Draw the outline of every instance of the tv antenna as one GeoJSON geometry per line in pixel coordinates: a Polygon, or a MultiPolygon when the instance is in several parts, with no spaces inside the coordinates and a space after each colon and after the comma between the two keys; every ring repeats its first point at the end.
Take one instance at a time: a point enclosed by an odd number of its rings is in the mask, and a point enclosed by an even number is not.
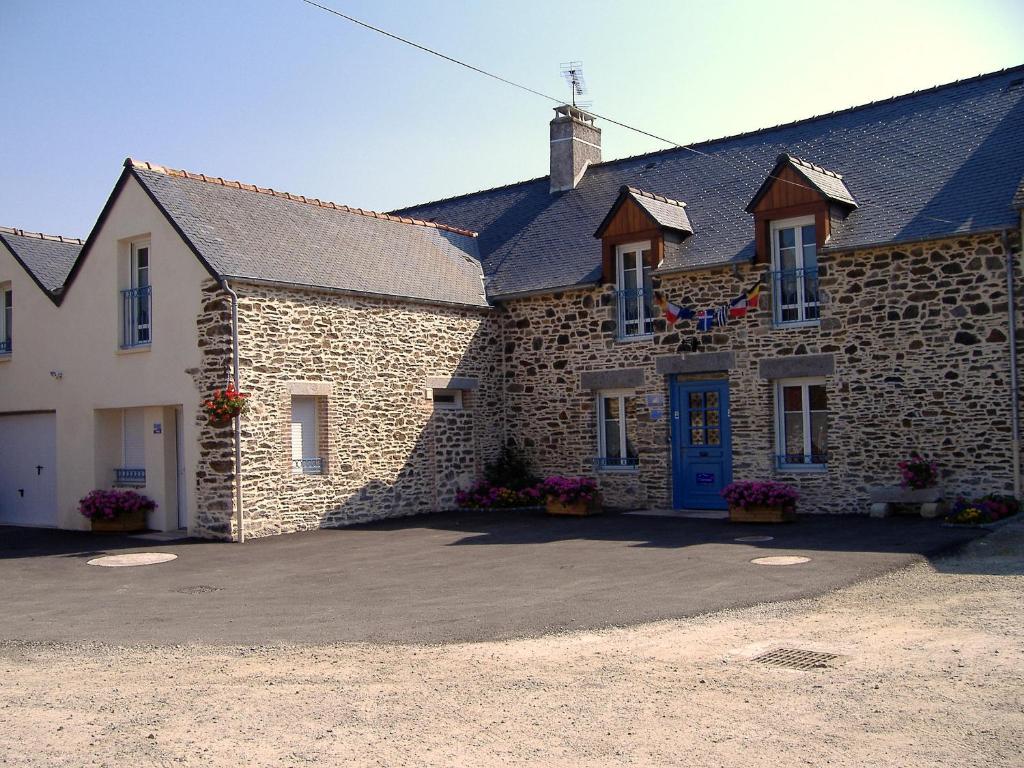
{"type": "Polygon", "coordinates": [[[572,61],[568,62],[563,62],[560,66],[562,76],[570,87],[571,95],[571,102],[573,107],[589,108],[593,103],[589,101],[583,102],[577,102],[577,97],[587,95],[587,89],[582,67],[582,61],[572,61]]]}

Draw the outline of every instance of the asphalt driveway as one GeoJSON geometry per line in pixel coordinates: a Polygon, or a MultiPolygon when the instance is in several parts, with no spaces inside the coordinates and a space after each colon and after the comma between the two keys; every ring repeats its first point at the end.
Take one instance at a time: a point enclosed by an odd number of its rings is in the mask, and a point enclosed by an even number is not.
{"type": "Polygon", "coordinates": [[[170,545],[82,533],[0,527],[0,640],[89,641],[117,644],[234,644],[362,642],[435,643],[511,638],[561,631],[631,624],[820,594],[954,548],[979,535],[976,531],[942,528],[934,521],[911,518],[811,517],[783,526],[729,524],[724,521],[612,515],[570,520],[523,513],[452,513],[260,539],[243,545],[190,541],[170,545]],[[176,553],[173,562],[141,567],[103,568],[85,564],[99,554],[143,551],[176,553]],[[757,566],[749,561],[766,555],[802,555],[812,560],[796,566],[757,566]],[[764,534],[776,537],[771,542],[739,543],[734,538],[764,534]]]}

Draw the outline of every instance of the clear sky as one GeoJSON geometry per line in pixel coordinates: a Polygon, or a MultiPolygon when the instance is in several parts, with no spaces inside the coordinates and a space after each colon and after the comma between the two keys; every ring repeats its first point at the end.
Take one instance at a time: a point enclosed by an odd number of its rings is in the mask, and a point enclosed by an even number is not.
{"type": "MultiPolygon", "coordinates": [[[[0,0],[0,224],[51,233],[86,236],[128,156],[380,211],[547,174],[547,126],[552,104],[394,42],[293,0],[0,0]]],[[[764,127],[1024,63],[1024,4],[1020,0],[800,2],[562,0],[448,1],[321,0],[328,5],[554,96],[569,94],[559,74],[560,61],[582,59],[594,110],[685,143],[764,127]]],[[[666,145],[606,124],[603,135],[605,160],[660,149],[666,145]]]]}

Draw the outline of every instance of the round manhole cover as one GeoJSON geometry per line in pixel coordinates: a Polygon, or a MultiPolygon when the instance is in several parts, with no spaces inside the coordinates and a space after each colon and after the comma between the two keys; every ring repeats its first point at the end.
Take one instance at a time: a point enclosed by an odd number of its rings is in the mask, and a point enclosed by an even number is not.
{"type": "Polygon", "coordinates": [[[108,567],[121,567],[142,566],[163,563],[177,559],[177,555],[168,553],[149,552],[145,553],[135,553],[101,556],[88,561],[89,565],[108,567]]]}
{"type": "Polygon", "coordinates": [[[786,566],[806,563],[810,561],[810,558],[801,556],[768,556],[753,559],[749,562],[760,565],[775,566],[786,566]]]}
{"type": "Polygon", "coordinates": [[[735,538],[734,541],[739,542],[746,543],[765,542],[774,540],[775,537],[766,535],[754,535],[750,536],[746,536],[735,538]]]}

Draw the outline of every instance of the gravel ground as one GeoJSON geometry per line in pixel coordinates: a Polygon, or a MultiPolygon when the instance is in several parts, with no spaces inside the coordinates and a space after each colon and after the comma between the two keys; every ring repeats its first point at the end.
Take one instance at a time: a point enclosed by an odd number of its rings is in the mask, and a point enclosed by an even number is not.
{"type": "Polygon", "coordinates": [[[972,544],[956,557],[918,565],[817,598],[613,630],[498,642],[436,646],[205,647],[119,648],[95,645],[6,643],[0,646],[0,764],[7,766],[457,766],[751,765],[824,766],[1024,766],[1024,628],[1024,523],[1016,523],[972,544]],[[776,646],[827,651],[846,657],[830,668],[809,672],[770,668],[749,659],[776,646]]]}

